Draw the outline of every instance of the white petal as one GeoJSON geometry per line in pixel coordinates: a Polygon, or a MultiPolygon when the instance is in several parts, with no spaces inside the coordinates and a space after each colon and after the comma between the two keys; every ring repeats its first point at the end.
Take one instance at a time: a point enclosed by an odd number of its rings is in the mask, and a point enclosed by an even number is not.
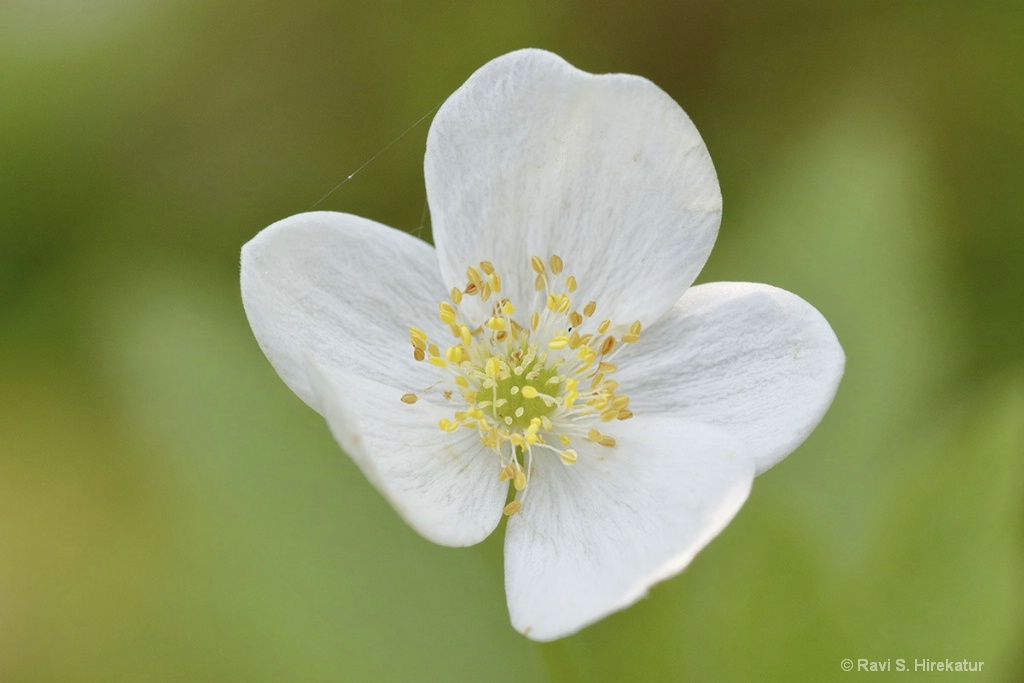
{"type": "Polygon", "coordinates": [[[448,434],[436,424],[441,417],[451,417],[451,411],[422,401],[410,406],[400,401],[402,390],[310,363],[308,367],[311,386],[335,438],[406,522],[429,540],[443,545],[462,546],[479,542],[492,532],[500,520],[508,486],[498,480],[498,462],[494,453],[482,446],[477,431],[463,430],[448,434]]]}
{"type": "Polygon", "coordinates": [[[309,405],[321,413],[307,379],[306,360],[311,357],[320,365],[365,377],[414,393],[437,381],[436,368],[413,360],[408,328],[415,325],[436,336],[442,334],[436,312],[438,301],[445,297],[434,250],[427,244],[404,233],[363,218],[340,213],[316,212],[291,216],[264,229],[241,249],[241,287],[244,309],[261,348],[288,386],[309,405]]]}
{"type": "Polygon", "coordinates": [[[466,266],[490,259],[503,278],[503,293],[517,305],[532,300],[534,275],[528,257],[558,254],[580,283],[579,301],[597,300],[599,315],[614,320],[650,322],[668,310],[699,273],[714,243],[721,215],[721,198],[716,174],[704,143],[686,113],[665,93],[645,78],[625,74],[593,75],[576,69],[554,54],[538,50],[521,50],[493,60],[474,73],[441,107],[428,133],[425,173],[434,234],[444,280],[451,286],[464,285],[466,266]]]}
{"type": "Polygon", "coordinates": [[[753,463],[743,452],[743,444],[717,428],[662,418],[635,418],[607,430],[619,443],[611,449],[581,442],[577,463],[567,467],[554,457],[539,458],[520,511],[510,517],[506,537],[506,590],[513,626],[531,638],[544,641],[565,636],[640,599],[650,586],[679,572],[728,524],[747,497],[753,477],[753,463]]]}
{"type": "Polygon", "coordinates": [[[743,440],[760,473],[777,463],[803,442],[825,414],[834,397],[844,369],[845,356],[830,325],[814,307],[792,293],[763,284],[739,283],[710,283],[689,289],[669,314],[643,332],[640,343],[622,352],[616,377],[631,400],[630,409],[637,414],[671,414],[679,418],[717,425],[743,440]]]}

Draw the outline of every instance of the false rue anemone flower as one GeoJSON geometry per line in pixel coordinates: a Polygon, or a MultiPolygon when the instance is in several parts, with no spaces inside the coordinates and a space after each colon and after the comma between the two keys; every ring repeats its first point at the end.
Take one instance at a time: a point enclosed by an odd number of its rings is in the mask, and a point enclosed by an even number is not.
{"type": "Polygon", "coordinates": [[[342,213],[312,212],[286,218],[260,232],[241,249],[241,288],[245,311],[260,347],[288,387],[326,420],[335,438],[406,522],[432,542],[458,547],[481,542],[505,519],[505,584],[512,626],[536,641],[563,637],[637,601],[654,584],[678,573],[725,527],[747,498],[753,479],[793,451],[824,416],[843,373],[844,353],[822,314],[794,294],[764,284],[714,283],[690,287],[709,255],[721,220],[721,194],[709,153],[689,117],[667,94],[641,76],[585,74],[550,52],[531,49],[510,53],[484,65],[440,107],[429,130],[424,166],[435,246],[368,219],[342,213]]]}

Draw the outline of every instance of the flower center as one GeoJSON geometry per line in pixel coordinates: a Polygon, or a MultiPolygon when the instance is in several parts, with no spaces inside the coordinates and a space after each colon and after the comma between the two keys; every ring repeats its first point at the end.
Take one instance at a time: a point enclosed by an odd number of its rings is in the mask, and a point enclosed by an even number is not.
{"type": "MultiPolygon", "coordinates": [[[[574,439],[585,439],[610,448],[615,446],[615,439],[596,428],[597,423],[630,419],[629,398],[618,392],[618,382],[609,377],[619,368],[611,361],[626,345],[638,342],[642,325],[637,320],[627,327],[594,318],[598,303],[591,301],[580,309],[574,307],[572,297],[579,287],[574,276],[563,277],[563,259],[553,255],[546,261],[535,255],[531,259],[536,294],[528,318],[518,318],[516,304],[501,295],[501,277],[487,260],[467,269],[465,288],[452,288],[449,300],[438,304],[439,318],[450,330],[455,342],[443,350],[420,329],[409,328],[414,358],[438,367],[441,380],[426,391],[440,387],[445,400],[456,405],[451,419],[440,419],[438,428],[451,433],[463,428],[476,430],[483,445],[497,453],[500,479],[511,481],[517,496],[505,508],[506,515],[519,511],[532,469],[535,451],[547,450],[556,454],[567,467],[576,462],[578,454],[571,446],[574,439]],[[462,307],[476,297],[486,313],[486,320],[480,325],[471,324],[462,307]]],[[[410,393],[401,398],[407,404],[415,403],[419,397],[410,393]]]]}

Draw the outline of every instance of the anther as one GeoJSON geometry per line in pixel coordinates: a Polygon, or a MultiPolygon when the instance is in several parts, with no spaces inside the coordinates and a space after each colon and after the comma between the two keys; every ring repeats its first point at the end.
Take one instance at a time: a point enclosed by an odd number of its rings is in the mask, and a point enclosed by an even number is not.
{"type": "Polygon", "coordinates": [[[456,324],[456,312],[452,305],[446,302],[442,302],[438,304],[439,312],[439,316],[442,322],[448,325],[456,324]]]}
{"type": "Polygon", "coordinates": [[[563,334],[558,334],[548,343],[548,347],[555,350],[562,349],[568,346],[570,341],[569,337],[563,334]]]}
{"type": "Polygon", "coordinates": [[[410,393],[406,393],[401,397],[401,401],[407,404],[411,405],[417,403],[418,397],[414,394],[410,393]]]}
{"type": "Polygon", "coordinates": [[[508,504],[504,507],[503,511],[506,516],[510,516],[514,514],[520,510],[522,506],[521,502],[518,500],[514,500],[508,504]]]}
{"type": "Polygon", "coordinates": [[[557,255],[552,255],[549,260],[551,271],[555,275],[561,274],[564,265],[562,259],[557,255]]]}

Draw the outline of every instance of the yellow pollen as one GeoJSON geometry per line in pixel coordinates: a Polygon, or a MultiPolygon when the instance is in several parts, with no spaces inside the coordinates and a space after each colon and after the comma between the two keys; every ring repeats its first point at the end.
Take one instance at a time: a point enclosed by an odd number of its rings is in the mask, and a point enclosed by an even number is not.
{"type": "Polygon", "coordinates": [[[552,339],[548,344],[548,348],[555,350],[563,349],[569,345],[569,337],[563,334],[559,334],[552,339]]]}
{"type": "Polygon", "coordinates": [[[439,316],[442,322],[446,324],[451,325],[456,322],[456,313],[452,305],[446,302],[441,302],[439,305],[439,316]]]}
{"type": "Polygon", "coordinates": [[[618,371],[619,346],[640,340],[641,322],[633,321],[621,338],[607,334],[614,323],[606,318],[584,335],[584,325],[597,311],[597,302],[589,301],[581,308],[572,299],[579,285],[559,255],[530,257],[530,268],[535,274],[534,286],[541,296],[515,302],[502,294],[502,278],[490,260],[466,268],[466,287],[451,289],[449,300],[438,303],[438,316],[454,339],[440,345],[419,327],[408,328],[414,359],[439,367],[440,380],[418,393],[403,394],[400,401],[411,406],[430,390],[450,403],[452,412],[436,424],[443,432],[454,433],[465,429],[478,434],[481,444],[496,456],[499,480],[519,492],[504,510],[507,515],[520,510],[538,459],[558,457],[565,466],[576,464],[581,456],[572,445],[574,439],[585,439],[604,447],[615,447],[615,438],[592,427],[632,418],[628,396],[617,393],[618,383],[608,377],[618,371]],[[460,307],[467,295],[485,303],[483,317],[477,304],[466,310],[460,307]]]}

